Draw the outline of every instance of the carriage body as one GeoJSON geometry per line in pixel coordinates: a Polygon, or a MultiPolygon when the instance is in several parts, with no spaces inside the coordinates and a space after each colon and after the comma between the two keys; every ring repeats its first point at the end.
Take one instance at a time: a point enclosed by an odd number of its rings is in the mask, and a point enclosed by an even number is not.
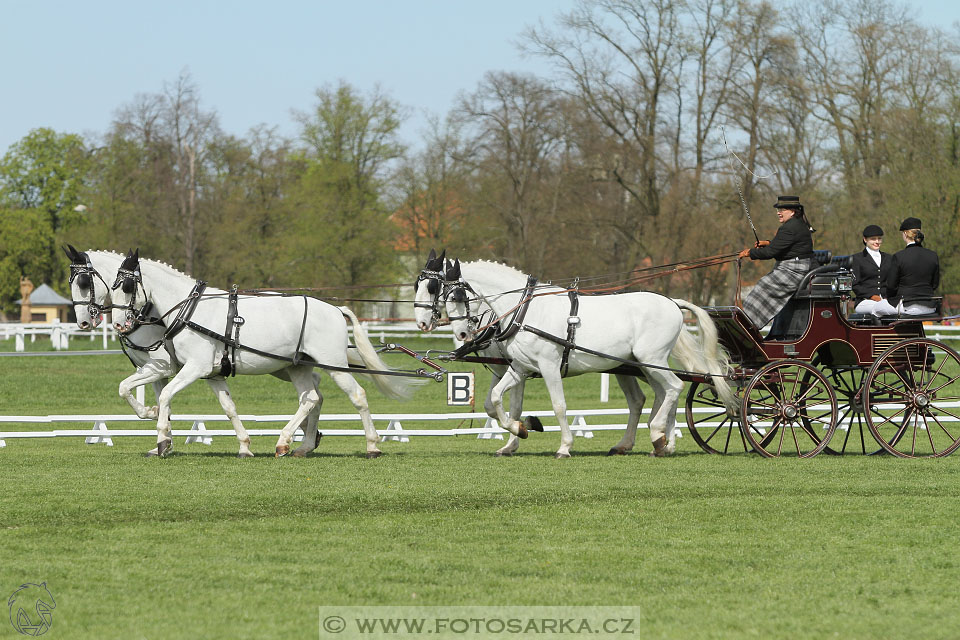
{"type": "Polygon", "coordinates": [[[708,452],[754,451],[772,457],[791,454],[806,458],[821,453],[874,453],[885,451],[901,457],[940,457],[960,447],[960,357],[951,347],[925,337],[923,322],[943,319],[940,315],[877,318],[861,314],[845,315],[844,308],[852,290],[848,256],[832,259],[828,252],[818,252],[821,265],[808,275],[764,337],[739,307],[714,307],[706,309],[717,326],[720,343],[730,352],[731,376],[741,400],[739,416],[724,415],[706,379],[687,378],[692,383],[687,396],[687,424],[694,439],[708,452]],[[839,428],[843,441],[830,443],[839,428]]]}

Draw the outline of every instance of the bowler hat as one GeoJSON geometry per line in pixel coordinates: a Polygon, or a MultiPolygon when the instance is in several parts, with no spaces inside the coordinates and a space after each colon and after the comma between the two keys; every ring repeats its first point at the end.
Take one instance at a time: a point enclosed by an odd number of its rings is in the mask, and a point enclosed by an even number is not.
{"type": "Polygon", "coordinates": [[[911,217],[907,217],[901,224],[899,230],[904,231],[914,229],[921,229],[921,220],[917,218],[911,217]]]}
{"type": "Polygon", "coordinates": [[[800,203],[798,196],[788,195],[780,195],[774,205],[774,209],[798,209],[802,210],[802,206],[800,203]]]}
{"type": "Polygon", "coordinates": [[[882,237],[884,233],[881,227],[875,224],[871,224],[866,226],[863,230],[863,238],[878,237],[882,237]]]}

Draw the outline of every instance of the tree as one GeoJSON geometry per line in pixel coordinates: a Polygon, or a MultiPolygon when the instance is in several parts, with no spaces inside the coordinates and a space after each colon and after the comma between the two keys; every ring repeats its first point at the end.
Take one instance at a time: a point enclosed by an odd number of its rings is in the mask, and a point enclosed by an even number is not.
{"type": "Polygon", "coordinates": [[[48,283],[55,288],[60,288],[65,284],[64,271],[60,261],[56,257],[56,245],[48,211],[41,209],[0,209],[0,310],[7,313],[16,312],[15,300],[19,297],[20,276],[28,276],[35,284],[48,283]]]}
{"type": "Polygon", "coordinates": [[[76,134],[60,134],[50,129],[42,128],[34,130],[11,147],[0,162],[0,205],[20,209],[36,209],[45,212],[54,233],[79,216],[74,210],[80,203],[89,164],[88,154],[83,139],[76,134]]]}

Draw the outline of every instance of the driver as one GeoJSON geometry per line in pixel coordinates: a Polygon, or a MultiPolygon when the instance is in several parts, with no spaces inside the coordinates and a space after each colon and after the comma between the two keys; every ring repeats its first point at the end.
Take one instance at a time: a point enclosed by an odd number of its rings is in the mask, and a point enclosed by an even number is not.
{"type": "Polygon", "coordinates": [[[758,330],[763,328],[785,305],[805,275],[815,267],[812,234],[814,230],[805,218],[804,209],[797,196],[780,195],[774,205],[780,226],[772,241],[758,241],[757,246],[742,250],[739,255],[739,259],[763,260],[776,259],[776,265],[772,271],[761,278],[742,302],[742,308],[758,330]]]}

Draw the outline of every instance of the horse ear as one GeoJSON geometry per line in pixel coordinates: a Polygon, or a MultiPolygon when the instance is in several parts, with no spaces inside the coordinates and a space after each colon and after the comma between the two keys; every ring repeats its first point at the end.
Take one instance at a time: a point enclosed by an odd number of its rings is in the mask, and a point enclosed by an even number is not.
{"type": "Polygon", "coordinates": [[[139,261],[139,248],[137,248],[134,253],[133,257],[138,261],[139,261]]]}
{"type": "Polygon", "coordinates": [[[428,263],[436,259],[436,251],[432,247],[428,256],[427,261],[428,263]]]}
{"type": "Polygon", "coordinates": [[[447,271],[447,275],[448,279],[455,280],[460,279],[461,275],[461,269],[459,259],[456,259],[451,266],[447,271]]]}
{"type": "MultiPolygon", "coordinates": [[[[68,249],[69,248],[69,252],[66,254],[70,257],[73,262],[80,258],[80,255],[77,249],[71,244],[67,244],[68,249]]],[[[63,250],[67,251],[67,249],[63,250]]]]}
{"type": "Polygon", "coordinates": [[[440,255],[439,258],[439,259],[441,262],[445,260],[446,252],[445,248],[440,255]]]}
{"type": "Polygon", "coordinates": [[[73,261],[73,256],[66,246],[61,245],[61,247],[66,256],[72,261],[73,261]]]}

